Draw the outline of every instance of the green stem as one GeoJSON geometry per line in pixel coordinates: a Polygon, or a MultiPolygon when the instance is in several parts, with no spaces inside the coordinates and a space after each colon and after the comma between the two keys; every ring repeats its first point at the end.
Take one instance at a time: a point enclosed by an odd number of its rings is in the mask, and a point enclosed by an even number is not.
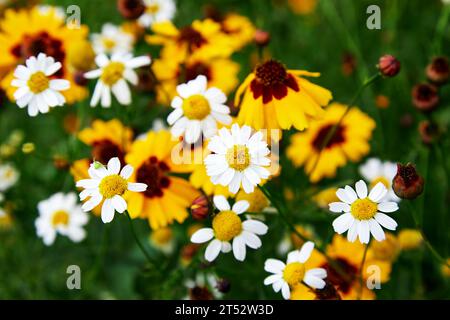
{"type": "Polygon", "coordinates": [[[444,35],[445,29],[447,27],[448,21],[450,14],[450,5],[444,5],[444,7],[438,20],[436,27],[435,35],[432,47],[434,52],[434,54],[441,54],[442,50],[442,39],[444,35]]]}
{"type": "Polygon", "coordinates": [[[360,270],[359,281],[360,285],[358,289],[358,291],[357,300],[361,300],[362,296],[363,289],[364,271],[364,266],[368,250],[370,242],[365,246],[365,247],[362,259],[360,266],[360,270]]]}
{"type": "Polygon", "coordinates": [[[139,239],[133,225],[132,219],[127,210],[126,209],[125,213],[129,221],[130,229],[136,242],[138,246],[150,265],[154,266],[156,265],[154,261],[150,256],[139,239]]]}

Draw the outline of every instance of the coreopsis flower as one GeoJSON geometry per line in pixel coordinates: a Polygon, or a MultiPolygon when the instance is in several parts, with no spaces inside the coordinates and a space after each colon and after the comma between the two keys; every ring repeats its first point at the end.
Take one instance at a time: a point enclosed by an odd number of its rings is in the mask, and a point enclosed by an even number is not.
{"type": "Polygon", "coordinates": [[[255,130],[266,129],[288,129],[293,126],[300,131],[310,126],[311,121],[322,117],[324,113],[322,107],[327,105],[332,98],[332,95],[330,91],[312,83],[301,76],[319,77],[320,73],[314,73],[298,70],[287,70],[283,64],[274,60],[269,60],[257,66],[255,70],[244,81],[239,88],[235,96],[235,106],[240,106],[240,110],[238,116],[238,123],[252,126],[255,130]]]}
{"type": "Polygon", "coordinates": [[[233,119],[229,115],[230,111],[229,107],[225,105],[226,101],[226,96],[219,88],[207,88],[207,78],[201,74],[195,79],[176,87],[178,95],[172,101],[171,105],[175,110],[170,113],[167,119],[168,123],[173,126],[171,132],[174,137],[183,136],[185,141],[190,144],[197,142],[202,136],[207,139],[213,137],[217,132],[217,123],[229,125],[233,119]]]}
{"type": "Polygon", "coordinates": [[[14,97],[18,106],[22,108],[28,107],[28,114],[33,117],[39,113],[48,113],[51,108],[58,106],[63,106],[65,102],[65,98],[60,92],[70,88],[70,82],[63,79],[54,79],[52,78],[62,66],[60,62],[55,62],[54,58],[50,57],[43,53],[41,53],[36,57],[33,56],[26,60],[26,65],[19,65],[14,72],[14,78],[10,84],[18,89],[14,92],[14,97]]]}
{"type": "Polygon", "coordinates": [[[88,171],[90,178],[77,181],[76,186],[84,189],[80,194],[80,200],[83,201],[89,197],[90,199],[83,204],[82,209],[86,212],[91,211],[103,201],[101,212],[101,218],[104,223],[108,223],[112,221],[114,217],[115,211],[122,213],[127,210],[128,206],[123,197],[127,191],[136,192],[145,192],[148,186],[144,183],[140,183],[128,182],[128,180],[133,173],[134,169],[131,165],[125,165],[121,171],[121,166],[119,158],[115,157],[108,161],[107,168],[98,162],[92,163],[88,171]]]}
{"type": "Polygon", "coordinates": [[[288,0],[288,4],[293,12],[297,14],[304,15],[308,15],[315,11],[318,1],[319,0],[288,0]]]}
{"type": "Polygon", "coordinates": [[[362,177],[369,183],[371,188],[375,186],[379,182],[383,183],[388,190],[386,200],[391,200],[396,202],[400,202],[400,198],[396,196],[392,188],[392,181],[395,176],[397,172],[397,164],[392,162],[387,161],[383,162],[379,159],[375,158],[369,158],[366,162],[359,167],[359,171],[362,177]]]}
{"type": "Polygon", "coordinates": [[[263,223],[259,221],[250,219],[242,221],[239,215],[247,211],[249,207],[249,203],[244,200],[236,202],[232,208],[224,196],[215,196],[213,199],[214,204],[220,212],[213,217],[212,224],[212,228],[203,228],[195,232],[191,237],[192,243],[203,243],[211,241],[208,245],[205,252],[205,259],[210,262],[216,259],[220,252],[226,253],[232,250],[235,258],[240,261],[244,261],[246,256],[246,246],[255,249],[261,248],[262,243],[257,235],[263,235],[267,233],[268,227],[263,223]]]}
{"type": "Polygon", "coordinates": [[[334,177],[338,168],[344,166],[349,161],[357,162],[370,151],[370,147],[369,140],[376,125],[375,121],[355,107],[349,111],[337,128],[332,138],[325,145],[325,140],[332,129],[339,121],[346,110],[346,106],[338,103],[332,103],[325,111],[324,117],[320,120],[313,122],[307,131],[294,134],[291,139],[291,143],[287,150],[287,155],[296,167],[305,166],[305,171],[309,176],[311,182],[317,182],[326,177],[334,177]]]}
{"type": "Polygon", "coordinates": [[[234,194],[240,189],[241,185],[245,192],[250,193],[254,191],[254,187],[261,183],[261,181],[268,178],[270,174],[266,167],[270,165],[270,160],[268,156],[270,152],[261,132],[252,133],[252,129],[248,126],[241,127],[234,123],[230,130],[226,128],[220,129],[218,134],[211,139],[208,145],[208,149],[213,153],[207,156],[204,161],[207,173],[211,178],[212,184],[220,184],[224,186],[228,186],[229,191],[234,194]]]}
{"type": "Polygon", "coordinates": [[[414,165],[408,162],[405,166],[399,163],[397,165],[397,173],[394,178],[392,182],[394,191],[397,196],[403,199],[414,199],[419,196],[423,192],[424,186],[424,181],[423,177],[418,174],[414,165]]]}
{"type": "Polygon", "coordinates": [[[97,34],[97,33],[92,34],[92,41],[94,50],[96,54],[108,54],[110,55],[118,52],[127,53],[131,52],[133,49],[133,44],[134,40],[132,35],[129,33],[124,31],[119,27],[110,23],[105,23],[102,27],[101,33],[97,34]]]}
{"type": "Polygon", "coordinates": [[[7,164],[0,164],[0,192],[4,192],[6,191],[16,184],[19,178],[19,173],[16,169],[15,167],[10,164],[6,163],[7,164]]]}
{"type": "Polygon", "coordinates": [[[140,25],[147,28],[153,24],[158,22],[169,21],[173,19],[175,15],[176,11],[176,6],[174,0],[143,0],[145,8],[143,13],[139,17],[137,20],[140,25]]]}
{"type": "Polygon", "coordinates": [[[411,229],[402,229],[398,234],[398,240],[401,250],[411,250],[420,247],[423,242],[423,238],[421,233],[419,230],[411,229]]]}
{"type": "Polygon", "coordinates": [[[450,67],[448,58],[444,56],[440,56],[432,59],[431,63],[427,66],[426,70],[427,78],[434,83],[440,85],[445,84],[448,80],[450,76],[450,67]]]}
{"type": "Polygon", "coordinates": [[[121,105],[131,105],[131,93],[127,81],[134,85],[138,85],[138,77],[136,73],[133,69],[149,65],[151,61],[150,56],[145,56],[133,57],[132,54],[119,52],[112,55],[111,60],[105,54],[101,54],[96,57],[95,61],[99,69],[87,72],[84,76],[89,79],[99,78],[94,91],[90,104],[93,107],[97,105],[100,101],[103,107],[111,107],[111,91],[121,105]]]}
{"type": "Polygon", "coordinates": [[[382,182],[378,182],[369,192],[366,184],[362,179],[355,184],[356,193],[352,187],[339,188],[336,193],[341,202],[334,202],[329,204],[330,211],[337,213],[344,213],[333,221],[333,228],[339,235],[347,231],[347,241],[354,242],[358,236],[361,243],[369,243],[370,237],[370,233],[378,241],[385,240],[385,235],[381,226],[389,230],[395,230],[397,226],[396,221],[384,213],[396,212],[398,209],[398,203],[384,200],[388,190],[382,182]]]}
{"type": "Polygon", "coordinates": [[[412,92],[412,102],[416,109],[425,113],[430,112],[436,109],[439,103],[439,95],[436,86],[426,83],[421,83],[423,84],[418,84],[413,87],[412,92]]]}
{"type": "Polygon", "coordinates": [[[383,261],[391,261],[391,262],[395,261],[400,253],[401,248],[399,241],[395,235],[389,232],[385,232],[385,240],[381,241],[375,241],[370,244],[371,249],[374,257],[378,260],[383,261]]]}
{"type": "Polygon", "coordinates": [[[53,244],[58,234],[68,237],[72,242],[81,242],[87,234],[83,228],[88,223],[88,216],[77,203],[77,197],[75,193],[70,193],[66,194],[59,192],[44,200],[38,203],[39,216],[35,221],[35,225],[38,236],[43,239],[44,244],[48,246],[53,244]]]}
{"type": "Polygon", "coordinates": [[[326,284],[324,280],[327,276],[326,269],[320,268],[306,269],[305,264],[310,257],[314,247],[314,242],[306,242],[300,250],[296,250],[289,253],[286,264],[279,260],[275,259],[267,259],[264,268],[267,272],[273,273],[264,280],[264,285],[272,285],[275,292],[279,292],[281,290],[283,298],[287,300],[291,298],[291,289],[299,285],[303,282],[313,289],[320,289],[324,288],[326,284]]]}

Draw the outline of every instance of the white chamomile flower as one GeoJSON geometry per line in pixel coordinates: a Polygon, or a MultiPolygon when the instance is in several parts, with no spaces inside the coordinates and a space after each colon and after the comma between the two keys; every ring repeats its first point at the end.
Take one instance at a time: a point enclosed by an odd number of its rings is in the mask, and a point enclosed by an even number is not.
{"type": "Polygon", "coordinates": [[[157,22],[169,21],[173,19],[176,11],[176,8],[174,0],[144,0],[145,11],[137,20],[140,25],[146,28],[157,22]]]}
{"type": "Polygon", "coordinates": [[[133,44],[134,40],[132,35],[124,31],[119,27],[110,23],[105,23],[102,28],[101,33],[92,34],[92,42],[94,50],[97,54],[113,54],[119,52],[126,53],[131,52],[133,48],[133,44]]]}
{"type": "Polygon", "coordinates": [[[62,66],[60,62],[55,62],[54,58],[50,57],[43,53],[40,53],[37,58],[33,56],[26,60],[25,65],[18,65],[14,72],[14,78],[11,83],[12,86],[18,88],[13,95],[17,105],[21,108],[28,106],[28,114],[33,117],[40,113],[48,113],[51,107],[63,106],[66,100],[60,92],[70,88],[70,82],[63,79],[53,79],[52,77],[62,66]]]}
{"type": "Polygon", "coordinates": [[[120,160],[116,157],[110,159],[106,167],[97,162],[92,163],[88,171],[90,179],[84,179],[77,182],[76,186],[86,189],[79,194],[81,202],[89,197],[91,198],[83,204],[82,208],[85,212],[90,211],[97,206],[103,201],[101,212],[101,218],[104,223],[108,223],[113,220],[115,211],[122,213],[127,210],[127,204],[122,196],[126,191],[138,192],[142,192],[147,189],[147,185],[143,183],[132,183],[127,181],[133,173],[133,167],[129,165],[124,166],[120,171],[120,160]]]}
{"type": "Polygon", "coordinates": [[[397,172],[397,164],[389,161],[383,162],[379,159],[375,158],[369,158],[364,164],[359,167],[359,171],[362,177],[369,183],[371,187],[374,187],[378,182],[382,182],[388,190],[386,199],[388,199],[397,202],[401,200],[394,192],[392,188],[392,181],[395,176],[397,172]]]}
{"type": "Polygon", "coordinates": [[[290,299],[291,293],[291,289],[303,282],[310,287],[316,289],[323,289],[326,284],[324,280],[327,276],[326,270],[322,268],[315,268],[306,270],[305,264],[310,257],[315,245],[309,241],[304,244],[300,250],[296,250],[289,253],[286,264],[280,260],[274,259],[267,259],[264,268],[267,272],[273,273],[264,280],[264,285],[272,285],[275,292],[279,292],[281,290],[283,298],[287,300],[290,299]]]}
{"type": "Polygon", "coordinates": [[[74,242],[81,242],[87,234],[83,228],[88,223],[88,215],[82,211],[81,206],[77,204],[77,197],[75,193],[70,193],[66,194],[60,193],[56,193],[49,198],[38,203],[39,216],[34,223],[37,231],[37,235],[43,239],[45,245],[49,246],[54,243],[57,234],[59,234],[67,237],[74,242]]]}
{"type": "Polygon", "coordinates": [[[347,237],[348,241],[353,242],[359,237],[360,243],[369,243],[371,233],[377,241],[383,241],[385,238],[385,234],[381,226],[389,230],[396,230],[397,224],[392,218],[384,213],[394,212],[398,210],[398,204],[395,202],[386,201],[385,197],[388,191],[384,184],[380,182],[375,185],[369,193],[366,183],[362,179],[355,184],[356,192],[351,186],[346,186],[337,190],[336,195],[343,202],[334,202],[329,204],[330,211],[337,213],[345,212],[333,221],[333,229],[340,235],[348,230],[347,237]]]}
{"type": "Polygon", "coordinates": [[[270,176],[270,172],[265,167],[269,166],[271,161],[268,156],[270,152],[261,132],[257,132],[252,135],[251,128],[247,126],[240,127],[235,123],[231,129],[223,128],[219,130],[218,135],[212,137],[208,145],[208,149],[214,153],[207,156],[204,161],[207,173],[210,177],[213,184],[219,184],[229,187],[229,191],[234,194],[240,189],[241,183],[245,193],[253,193],[254,187],[260,183],[262,179],[266,179],[270,176]]]}
{"type": "Polygon", "coordinates": [[[134,85],[138,85],[138,75],[133,69],[149,65],[151,61],[150,57],[146,56],[134,57],[129,53],[114,53],[110,59],[104,54],[100,54],[94,59],[99,69],[90,71],[84,74],[85,77],[89,79],[99,78],[93,93],[90,105],[94,107],[100,102],[103,107],[111,107],[111,90],[114,95],[120,104],[125,105],[131,104],[131,92],[129,87],[127,81],[134,85]]]}
{"type": "Polygon", "coordinates": [[[174,137],[184,136],[184,141],[190,144],[197,142],[202,134],[207,139],[217,134],[217,122],[228,126],[232,120],[229,107],[225,105],[226,97],[222,91],[216,88],[207,88],[207,78],[201,74],[195,79],[183,84],[177,85],[177,91],[178,95],[172,101],[171,105],[175,110],[170,113],[167,119],[169,125],[173,125],[171,132],[174,137]]]}
{"type": "Polygon", "coordinates": [[[206,248],[205,255],[205,259],[210,262],[216,259],[220,252],[226,253],[232,250],[235,258],[240,261],[244,261],[246,254],[246,245],[253,249],[257,249],[261,247],[262,243],[257,235],[263,235],[267,233],[268,227],[263,223],[259,221],[250,219],[242,221],[239,215],[245,212],[249,208],[249,204],[246,200],[237,201],[231,208],[228,202],[224,196],[215,196],[213,199],[214,205],[221,211],[213,217],[212,228],[203,228],[197,231],[192,235],[191,240],[194,243],[204,243],[213,239],[206,248]]]}
{"type": "Polygon", "coordinates": [[[3,192],[15,185],[19,178],[19,174],[15,167],[10,164],[0,164],[0,192],[3,192]]]}

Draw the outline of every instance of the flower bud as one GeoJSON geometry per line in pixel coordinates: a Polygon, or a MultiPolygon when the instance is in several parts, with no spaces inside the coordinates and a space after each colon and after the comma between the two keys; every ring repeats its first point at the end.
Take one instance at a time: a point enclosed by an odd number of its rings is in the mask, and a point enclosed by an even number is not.
{"type": "Polygon", "coordinates": [[[134,20],[140,17],[144,12],[146,8],[144,2],[141,0],[118,0],[117,5],[119,13],[126,19],[134,20]]]}
{"type": "Polygon", "coordinates": [[[412,102],[415,107],[420,111],[425,112],[429,112],[434,110],[437,106],[439,102],[439,98],[437,89],[434,85],[426,84],[419,84],[414,86],[412,90],[412,102]]]}
{"type": "Polygon", "coordinates": [[[205,195],[202,195],[198,197],[192,202],[191,208],[191,212],[192,216],[195,220],[201,220],[206,219],[208,215],[210,210],[210,207],[208,199],[205,195]]]}
{"type": "Polygon", "coordinates": [[[219,292],[223,293],[227,293],[229,292],[231,288],[231,284],[229,280],[222,278],[223,279],[218,279],[217,282],[216,287],[219,292]]]}
{"type": "Polygon", "coordinates": [[[450,70],[449,61],[447,57],[441,56],[440,57],[436,57],[432,59],[431,63],[427,66],[426,71],[427,78],[432,82],[438,85],[441,85],[447,82],[449,78],[450,74],[450,70]]]}
{"type": "Polygon", "coordinates": [[[379,63],[377,66],[382,75],[386,77],[393,77],[397,75],[399,73],[401,64],[400,63],[394,56],[390,55],[385,55],[380,58],[379,63]]]}
{"type": "Polygon", "coordinates": [[[403,199],[414,199],[420,195],[423,191],[424,185],[424,179],[417,173],[414,165],[408,162],[405,166],[399,163],[397,165],[397,173],[393,180],[392,186],[394,191],[397,196],[403,199]]]}
{"type": "Polygon", "coordinates": [[[259,46],[264,47],[268,45],[270,41],[271,37],[269,32],[259,29],[255,31],[254,38],[255,43],[259,46]]]}

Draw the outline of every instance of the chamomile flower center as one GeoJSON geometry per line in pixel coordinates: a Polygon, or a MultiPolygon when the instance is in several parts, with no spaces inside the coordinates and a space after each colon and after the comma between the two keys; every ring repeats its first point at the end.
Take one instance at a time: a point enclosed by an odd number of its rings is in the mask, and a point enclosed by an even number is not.
{"type": "Polygon", "coordinates": [[[241,233],[242,229],[242,224],[241,220],[235,212],[231,211],[222,211],[214,217],[212,224],[215,236],[218,240],[225,241],[229,241],[241,233]]]}
{"type": "Polygon", "coordinates": [[[52,220],[52,225],[55,227],[59,225],[67,225],[69,221],[69,214],[64,210],[58,210],[53,213],[52,220]]]}
{"type": "Polygon", "coordinates": [[[160,8],[159,4],[155,3],[153,3],[146,7],[146,12],[150,14],[155,14],[159,12],[160,8]]]}
{"type": "Polygon", "coordinates": [[[113,197],[116,195],[123,195],[123,194],[128,188],[128,184],[126,180],[120,176],[116,174],[117,175],[111,175],[104,177],[101,181],[99,185],[99,189],[100,193],[103,197],[108,199],[113,197]]]}
{"type": "Polygon", "coordinates": [[[385,177],[381,177],[381,176],[373,180],[370,184],[370,188],[372,188],[380,182],[387,188],[389,189],[390,187],[390,183],[385,177]]]}
{"type": "Polygon", "coordinates": [[[116,42],[112,39],[108,38],[104,38],[102,41],[105,48],[109,49],[109,50],[113,49],[116,45],[116,42]]]}
{"type": "Polygon", "coordinates": [[[113,85],[118,81],[123,78],[123,73],[125,69],[125,65],[123,63],[119,62],[111,62],[104,68],[101,77],[102,82],[109,86],[113,85]]]}
{"type": "Polygon", "coordinates": [[[353,217],[359,220],[368,220],[370,219],[376,214],[377,210],[377,204],[369,199],[370,198],[366,198],[362,199],[358,199],[353,202],[351,206],[351,213],[353,217]]]}
{"type": "Polygon", "coordinates": [[[305,273],[305,265],[299,262],[294,262],[292,263],[288,263],[283,272],[283,279],[292,287],[299,284],[303,280],[305,273]]]}
{"type": "Polygon", "coordinates": [[[226,155],[226,160],[231,168],[236,169],[234,170],[242,171],[246,169],[249,165],[250,163],[250,155],[248,147],[244,145],[234,145],[233,147],[228,149],[226,155]]]}
{"type": "Polygon", "coordinates": [[[287,77],[287,73],[286,69],[282,64],[274,60],[270,60],[257,66],[255,74],[257,79],[266,86],[271,86],[283,83],[287,77]]]}
{"type": "Polygon", "coordinates": [[[197,94],[192,96],[191,96],[183,101],[182,107],[184,114],[188,119],[193,120],[200,120],[204,119],[208,115],[209,115],[211,110],[210,105],[207,99],[201,95],[197,94]]]}
{"type": "Polygon", "coordinates": [[[37,94],[44,91],[48,89],[50,80],[48,78],[43,72],[39,71],[31,75],[27,83],[29,88],[33,93],[37,94]]]}

